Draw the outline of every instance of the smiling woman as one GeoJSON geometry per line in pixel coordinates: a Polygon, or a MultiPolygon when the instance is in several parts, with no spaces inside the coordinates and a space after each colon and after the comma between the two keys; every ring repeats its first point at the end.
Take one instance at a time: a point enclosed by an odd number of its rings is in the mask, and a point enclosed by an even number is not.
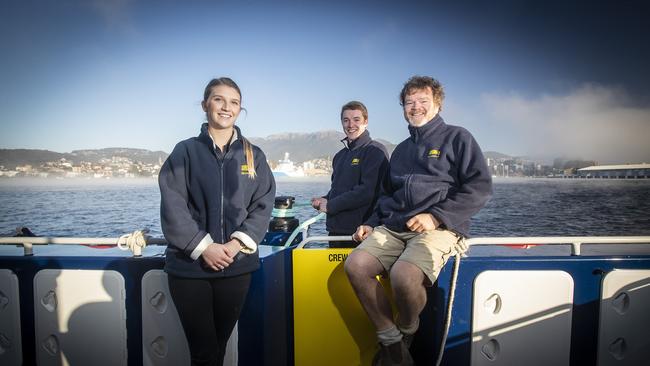
{"type": "Polygon", "coordinates": [[[165,270],[168,275],[169,287],[188,341],[193,365],[221,365],[224,359],[226,344],[238,319],[248,291],[252,271],[260,267],[257,246],[264,237],[272,208],[275,192],[275,183],[263,152],[247,140],[235,124],[241,109],[241,91],[233,80],[224,77],[211,80],[205,88],[202,106],[208,122],[202,125],[200,136],[179,142],[161,169],[159,180],[161,195],[161,226],[167,242],[165,270]]]}
{"type": "Polygon", "coordinates": [[[241,94],[236,84],[228,82],[226,78],[221,78],[211,82],[214,86],[207,85],[202,103],[202,107],[207,117],[208,123],[208,127],[211,132],[221,130],[232,133],[232,129],[237,118],[241,110],[241,94]]]}

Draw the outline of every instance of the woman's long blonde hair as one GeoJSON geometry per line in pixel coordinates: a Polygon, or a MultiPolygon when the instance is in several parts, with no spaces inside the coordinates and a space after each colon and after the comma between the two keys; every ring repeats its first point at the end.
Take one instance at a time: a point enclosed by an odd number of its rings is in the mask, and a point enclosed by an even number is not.
{"type": "MultiPolygon", "coordinates": [[[[228,86],[236,90],[240,97],[240,103],[242,98],[242,94],[240,89],[236,83],[231,79],[227,77],[213,78],[207,85],[204,91],[204,102],[207,102],[212,88],[218,86],[223,85],[228,86]]],[[[253,180],[256,176],[254,157],[252,145],[249,140],[242,136],[238,136],[242,140],[246,161],[248,177],[253,180]]]]}
{"type": "Polygon", "coordinates": [[[252,145],[249,141],[249,140],[244,137],[242,137],[243,146],[248,170],[248,177],[253,180],[256,176],[256,172],[254,164],[254,157],[253,152],[252,145]]]}

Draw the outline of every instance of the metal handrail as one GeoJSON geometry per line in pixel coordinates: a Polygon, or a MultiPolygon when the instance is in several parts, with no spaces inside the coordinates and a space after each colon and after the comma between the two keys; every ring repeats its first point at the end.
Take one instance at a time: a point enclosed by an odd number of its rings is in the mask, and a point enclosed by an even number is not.
{"type": "MultiPolygon", "coordinates": [[[[650,244],[650,236],[604,236],[600,237],[586,236],[565,236],[563,237],[483,237],[467,239],[466,243],[468,247],[474,245],[497,245],[520,244],[549,245],[566,245],[570,244],[572,247],[572,255],[581,256],[581,245],[584,244],[650,244]]],[[[351,236],[313,236],[306,238],[297,245],[296,249],[302,249],[307,243],[315,241],[335,241],[352,240],[351,236]]]]}
{"type": "MultiPolygon", "coordinates": [[[[533,244],[540,245],[565,245],[570,244],[572,247],[572,255],[581,256],[581,244],[614,244],[618,245],[633,244],[650,244],[650,236],[604,236],[600,237],[586,236],[565,236],[563,237],[483,237],[467,239],[465,243],[469,246],[476,245],[533,244]]],[[[119,238],[91,238],[55,237],[0,237],[0,245],[22,245],[25,251],[25,255],[32,255],[32,245],[45,245],[49,244],[68,245],[117,245],[119,238]]],[[[323,241],[348,241],[352,240],[352,236],[308,236],[297,245],[295,249],[302,249],[308,242],[323,241]]],[[[153,244],[158,245],[166,245],[167,241],[163,238],[154,238],[148,237],[146,240],[147,245],[153,244]]]]}
{"type": "Polygon", "coordinates": [[[650,244],[650,236],[604,236],[600,237],[588,236],[565,236],[563,237],[483,237],[467,239],[465,243],[469,246],[474,245],[493,245],[516,244],[556,245],[565,245],[570,244],[572,247],[572,255],[581,256],[581,244],[650,244]]]}
{"type": "MultiPolygon", "coordinates": [[[[78,245],[82,244],[89,245],[117,245],[118,238],[75,237],[0,237],[0,244],[19,244],[28,243],[37,245],[58,244],[70,245],[74,244],[78,245]]],[[[163,238],[147,238],[147,244],[154,244],[158,245],[163,244],[167,244],[167,241],[163,238]]]]}
{"type": "MultiPolygon", "coordinates": [[[[117,246],[120,238],[114,238],[72,237],[0,237],[0,245],[22,245],[24,249],[24,255],[28,256],[33,255],[33,245],[46,245],[50,244],[65,245],[108,245],[117,246]]],[[[146,244],[149,245],[153,244],[158,245],[166,245],[167,241],[163,238],[146,238],[146,244]]]]}
{"type": "Polygon", "coordinates": [[[304,245],[310,242],[323,241],[353,241],[352,236],[309,236],[302,240],[296,247],[296,249],[303,249],[304,245]]]}

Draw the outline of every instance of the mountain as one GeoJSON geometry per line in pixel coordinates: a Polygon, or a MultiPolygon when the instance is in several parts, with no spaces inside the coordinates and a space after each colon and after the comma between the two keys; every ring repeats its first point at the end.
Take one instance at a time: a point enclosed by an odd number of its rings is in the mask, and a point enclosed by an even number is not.
{"type": "Polygon", "coordinates": [[[299,162],[305,161],[317,158],[333,158],[334,154],[343,146],[340,140],[344,137],[343,133],[332,131],[324,131],[313,133],[287,133],[271,135],[265,138],[251,138],[251,142],[261,148],[265,153],[269,161],[275,161],[284,158],[285,151],[289,153],[292,161],[299,162]]]}
{"type": "Polygon", "coordinates": [[[105,149],[82,150],[76,150],[69,153],[60,153],[47,150],[27,149],[0,149],[0,165],[4,165],[6,169],[15,169],[16,166],[28,164],[34,166],[38,166],[45,163],[65,159],[77,164],[83,161],[95,163],[103,159],[110,159],[113,157],[122,157],[127,158],[134,162],[141,162],[147,164],[155,164],[166,159],[168,154],[162,151],[153,151],[141,149],[125,148],[103,148],[105,149]]]}
{"type": "Polygon", "coordinates": [[[47,150],[21,149],[0,149],[0,165],[4,166],[8,169],[13,169],[17,166],[27,164],[35,166],[38,166],[47,162],[55,161],[65,157],[65,154],[60,153],[47,150]]]}
{"type": "MultiPolygon", "coordinates": [[[[269,161],[275,161],[284,158],[285,152],[289,152],[291,160],[298,163],[317,158],[331,158],[344,146],[341,140],[346,136],[341,132],[328,130],[311,133],[287,133],[271,135],[265,138],[250,138],[251,142],[261,148],[265,153],[269,161]]],[[[384,144],[390,153],[396,146],[384,140],[377,140],[384,144]]]]}
{"type": "Polygon", "coordinates": [[[102,159],[109,159],[113,157],[121,157],[128,158],[135,162],[141,162],[147,164],[156,164],[160,161],[164,161],[169,154],[162,151],[152,151],[143,149],[125,148],[105,148],[101,149],[81,150],[75,150],[68,154],[65,154],[67,159],[76,162],[84,161],[89,162],[98,162],[102,159]]]}
{"type": "MultiPolygon", "coordinates": [[[[341,141],[345,136],[342,132],[329,130],[311,133],[285,133],[271,135],[265,138],[250,138],[251,142],[261,148],[265,153],[269,161],[276,162],[284,157],[285,152],[289,152],[291,161],[299,163],[317,158],[331,158],[344,146],[341,141]]],[[[110,159],[114,157],[122,157],[127,158],[134,162],[141,162],[147,164],[155,164],[166,159],[169,153],[164,152],[130,148],[105,148],[97,149],[75,150],[69,153],[60,153],[46,150],[26,149],[0,149],[0,164],[7,169],[15,169],[16,166],[28,164],[34,166],[63,159],[78,164],[82,161],[96,163],[103,159],[110,159]]],[[[390,154],[394,150],[395,145],[385,140],[376,139],[385,145],[390,154]]]]}

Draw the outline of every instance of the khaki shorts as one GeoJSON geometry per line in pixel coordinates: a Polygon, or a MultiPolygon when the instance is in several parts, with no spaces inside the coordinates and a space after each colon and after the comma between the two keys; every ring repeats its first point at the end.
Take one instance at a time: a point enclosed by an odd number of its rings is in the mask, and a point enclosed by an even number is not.
{"type": "Polygon", "coordinates": [[[370,236],[363,241],[355,250],[364,250],[378,259],[388,273],[395,262],[399,260],[413,264],[423,271],[429,281],[428,286],[432,285],[436,280],[441,270],[451,255],[465,253],[466,249],[463,237],[451,231],[443,229],[438,229],[421,233],[413,232],[395,232],[383,226],[375,227],[370,236]]]}

